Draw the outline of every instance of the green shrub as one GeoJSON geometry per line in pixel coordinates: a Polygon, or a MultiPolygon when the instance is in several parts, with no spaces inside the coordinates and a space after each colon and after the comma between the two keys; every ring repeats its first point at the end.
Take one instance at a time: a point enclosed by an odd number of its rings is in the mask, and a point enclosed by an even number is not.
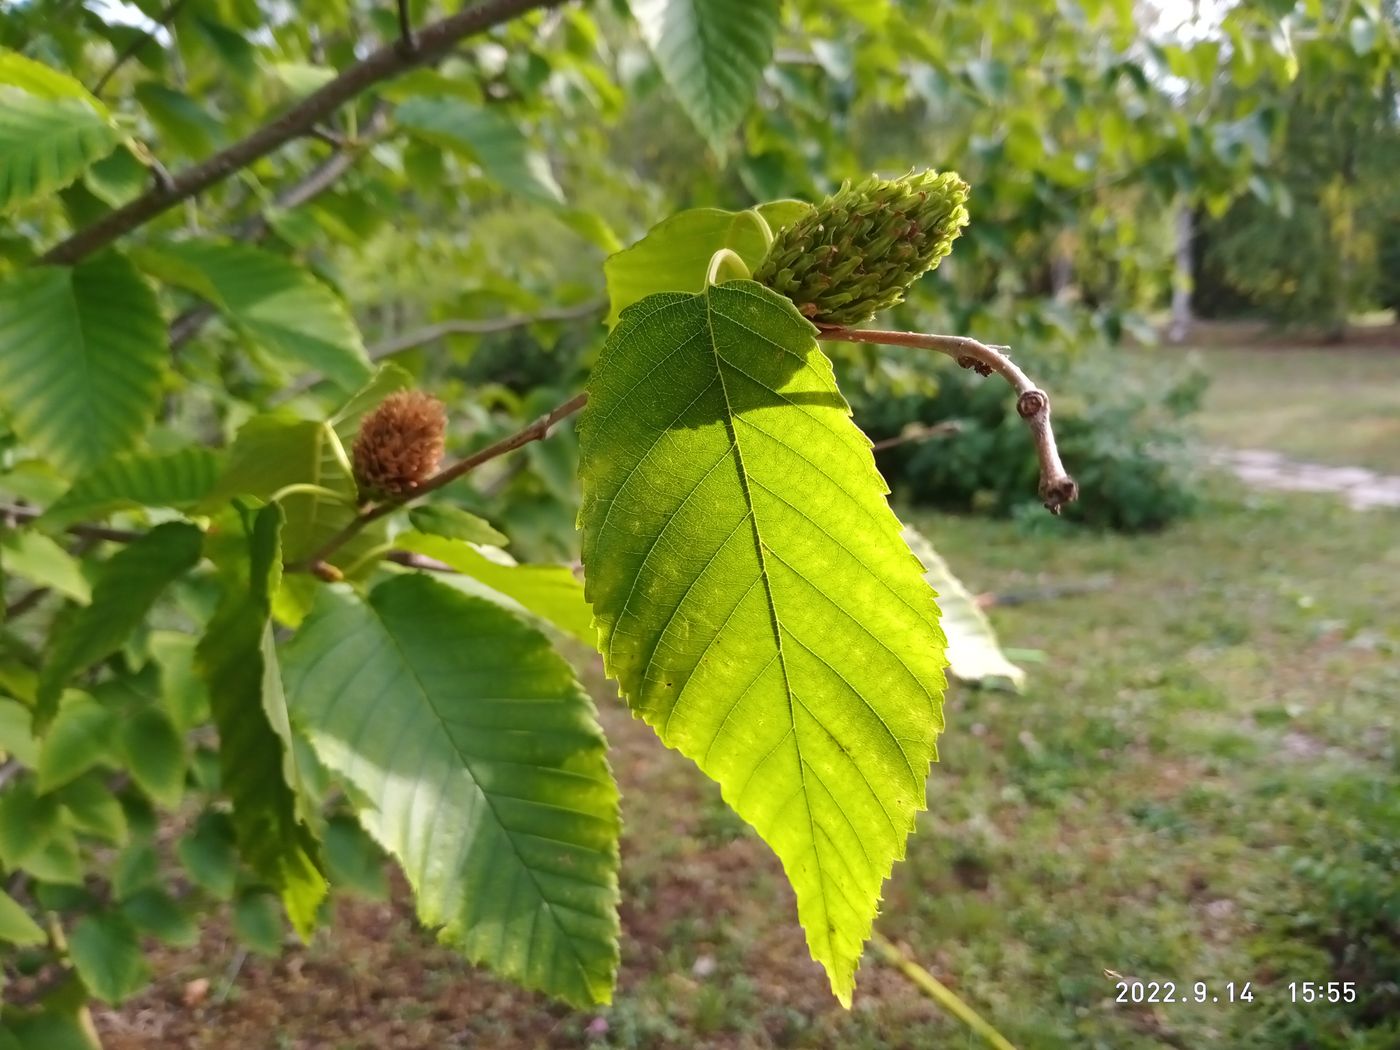
{"type": "MultiPolygon", "coordinates": [[[[1051,393],[1054,426],[1062,458],[1080,486],[1080,500],[1064,508],[1066,517],[1091,525],[1126,531],[1156,529],[1192,511],[1197,503],[1195,471],[1186,417],[1197,408],[1206,382],[1200,373],[1154,366],[1122,352],[1097,351],[1074,359],[1018,353],[1017,360],[1051,393]]],[[[957,434],[902,444],[877,453],[878,464],[898,497],[921,503],[1000,516],[1043,517],[1036,498],[1038,474],[1026,427],[1015,411],[1015,398],[1001,380],[984,378],[950,364],[940,369],[937,390],[909,390],[893,395],[853,384],[856,417],[874,440],[898,436],[909,425],[957,421],[957,434]]]]}

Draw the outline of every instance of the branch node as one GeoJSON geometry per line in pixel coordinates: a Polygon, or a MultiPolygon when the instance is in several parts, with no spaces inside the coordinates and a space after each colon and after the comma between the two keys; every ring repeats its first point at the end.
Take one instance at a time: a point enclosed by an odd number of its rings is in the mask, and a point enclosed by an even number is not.
{"type": "Polygon", "coordinates": [[[1048,413],[1049,407],[1049,400],[1047,395],[1039,389],[1032,389],[1021,393],[1017,402],[1017,412],[1024,419],[1030,419],[1043,413],[1048,413]]]}
{"type": "Polygon", "coordinates": [[[969,368],[984,376],[996,373],[1006,380],[1017,394],[1017,413],[1026,422],[1034,443],[1040,470],[1039,495],[1047,510],[1058,515],[1065,504],[1074,501],[1078,495],[1077,485],[1061,463],[1050,420],[1050,400],[1010,358],[1007,347],[984,344],[970,337],[821,326],[818,337],[823,339],[931,349],[952,357],[962,368],[969,368]]]}

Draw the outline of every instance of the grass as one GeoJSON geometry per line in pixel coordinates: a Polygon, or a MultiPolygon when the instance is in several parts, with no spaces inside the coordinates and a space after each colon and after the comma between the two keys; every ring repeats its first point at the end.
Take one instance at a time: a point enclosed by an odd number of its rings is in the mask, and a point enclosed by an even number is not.
{"type": "Polygon", "coordinates": [[[1213,379],[1200,420],[1206,437],[1228,447],[1275,449],[1298,459],[1343,466],[1364,466],[1387,473],[1400,474],[1400,338],[1397,334],[1395,345],[1351,349],[1277,347],[1207,348],[1200,357],[1213,379]]]}
{"type": "MultiPolygon", "coordinates": [[[[1112,586],[1091,594],[991,610],[1008,645],[1043,652],[1024,695],[955,688],[920,830],[888,886],[879,928],[1024,1050],[1225,1046],[1380,1050],[1400,1045],[1400,742],[1393,713],[1400,690],[1400,632],[1393,585],[1400,576],[1400,534],[1394,514],[1349,512],[1325,496],[1266,497],[1226,505],[1160,535],[1128,538],[914,514],[974,590],[1003,592],[1109,576],[1112,586]],[[1120,1005],[1110,972],[1190,988],[1250,982],[1253,1003],[1120,1005]],[[1291,1003],[1287,985],[1293,980],[1356,981],[1359,1003],[1348,1005],[1291,1003]]],[[[98,1014],[110,1050],[150,1046],[837,1047],[865,1050],[983,1045],[874,955],[861,971],[854,1011],[840,1010],[805,951],[788,888],[769,850],[721,804],[716,788],[621,710],[597,683],[624,793],[624,967],[616,1004],[594,1012],[570,1011],[477,974],[415,927],[402,888],[389,904],[342,900],[334,927],[279,960],[248,958],[226,1002],[184,1008],[181,989],[202,976],[221,986],[235,945],[216,923],[197,948],[156,957],[156,988],[119,1011],[98,1014]],[[124,1034],[135,1018],[161,1034],[154,1042],[124,1034]]]]}
{"type": "MultiPolygon", "coordinates": [[[[1108,588],[990,610],[1007,645],[1039,653],[1023,695],[955,687],[919,830],[888,885],[878,928],[1023,1050],[1231,1047],[1235,1050],[1393,1050],[1400,1041],[1400,608],[1400,514],[1351,512],[1330,496],[1247,494],[1233,489],[1194,520],[1155,535],[1130,537],[909,512],[973,590],[1001,594],[1107,578],[1108,588]],[[1224,997],[1227,982],[1249,983],[1253,1002],[1119,1004],[1111,973],[1224,997]],[[1290,981],[1354,982],[1356,1003],[1292,1002],[1290,981]]],[[[835,1048],[865,1050],[980,1047],[984,1044],[872,953],[861,970],[854,1010],[840,1010],[806,951],[790,892],[772,853],[723,805],[716,787],[623,711],[593,663],[589,667],[624,792],[623,965],[616,1003],[598,1011],[571,1011],[477,973],[416,926],[401,881],[388,901],[338,899],[333,926],[276,961],[253,956],[230,978],[237,949],[224,922],[208,923],[197,947],[155,953],[156,986],[133,1003],[96,1014],[108,1048],[397,1047],[835,1048]],[[189,1004],[188,987],[202,979],[229,993],[189,1004]]],[[[1277,447],[1306,458],[1400,466],[1368,437],[1397,397],[1382,386],[1400,358],[1321,360],[1308,350],[1212,352],[1207,359],[1219,382],[1206,422],[1216,440],[1277,447]]]]}

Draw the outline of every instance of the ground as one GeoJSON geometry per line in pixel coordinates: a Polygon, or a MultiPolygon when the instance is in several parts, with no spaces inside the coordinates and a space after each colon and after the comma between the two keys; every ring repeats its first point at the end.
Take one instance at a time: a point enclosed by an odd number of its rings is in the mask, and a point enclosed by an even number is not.
{"type": "Polygon", "coordinates": [[[1202,326],[1194,338],[1213,380],[1206,399],[1202,430],[1209,439],[1228,446],[1279,451],[1295,459],[1333,465],[1366,467],[1391,474],[1400,474],[1400,328],[1367,328],[1349,343],[1327,347],[1305,339],[1281,345],[1276,335],[1261,333],[1257,340],[1241,340],[1238,327],[1202,326]]]}
{"type": "MultiPolygon", "coordinates": [[[[1394,715],[1400,677],[1400,512],[1347,510],[1334,496],[1246,492],[1223,480],[1198,518],[1160,534],[1129,538],[908,512],[974,590],[1007,596],[1094,580],[1096,588],[1075,596],[992,606],[994,623],[1031,673],[1024,695],[955,688],[919,829],[888,887],[879,927],[1023,1049],[1180,1047],[1389,1049],[1400,1045],[1400,740],[1394,715]],[[1223,997],[1248,981],[1253,1002],[1155,1005],[1118,1004],[1111,972],[1223,997]],[[1336,1005],[1290,1001],[1289,981],[1354,981],[1359,1001],[1336,1005]]],[[[716,788],[628,716],[590,665],[624,795],[623,962],[617,1002],[608,1009],[575,1012],[475,973],[416,927],[401,885],[388,903],[341,898],[334,923],[307,947],[242,963],[223,923],[211,924],[196,950],[157,953],[158,981],[138,1000],[96,1015],[110,1050],[169,1048],[707,1047],[956,1048],[983,1045],[891,969],[867,957],[851,1012],[838,1007],[805,949],[789,891],[769,850],[721,804],[716,788]]],[[[1326,390],[1326,414],[1312,404],[1341,373],[1302,351],[1277,351],[1302,367],[1241,370],[1251,350],[1211,358],[1221,384],[1204,421],[1216,440],[1257,447],[1285,434],[1300,457],[1364,461],[1400,472],[1400,448],[1374,437],[1399,424],[1400,354],[1365,362],[1349,395],[1326,390]],[[1272,431],[1261,421],[1280,412],[1294,422],[1272,431]]]]}

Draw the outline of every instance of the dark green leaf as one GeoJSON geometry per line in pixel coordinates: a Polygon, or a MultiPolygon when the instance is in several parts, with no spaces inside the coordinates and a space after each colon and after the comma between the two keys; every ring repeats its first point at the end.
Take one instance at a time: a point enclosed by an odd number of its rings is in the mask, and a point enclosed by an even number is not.
{"type": "Polygon", "coordinates": [[[228,591],[197,650],[196,664],[208,688],[214,720],[219,729],[221,785],[233,802],[233,819],[239,851],[252,869],[281,895],[295,929],[306,938],[314,928],[317,908],[325,894],[325,882],[319,870],[316,842],[299,818],[290,735],[274,651],[270,643],[271,598],[281,574],[281,507],[273,502],[257,513],[249,541],[248,577],[230,582],[228,591]]]}
{"type": "Polygon", "coordinates": [[[140,991],[150,981],[151,971],[141,951],[136,932],[131,923],[117,913],[81,918],[69,935],[69,955],[80,978],[94,996],[110,1004],[116,1004],[140,991]]]}
{"type": "Polygon", "coordinates": [[[617,798],[591,702],[543,635],[497,605],[456,591],[423,575],[410,575],[377,586],[366,603],[342,587],[328,588],[288,649],[284,670],[294,713],[326,765],[345,778],[367,804],[358,815],[371,835],[398,858],[415,890],[420,917],[472,959],[525,984],[583,1006],[609,1000],[617,964],[617,798]]]}
{"type": "Polygon", "coordinates": [[[171,522],[159,526],[111,556],[93,590],[91,604],[79,610],[51,640],[39,679],[35,720],[40,727],[51,717],[59,695],[70,675],[114,652],[140,624],[167,584],[193,568],[200,558],[203,534],[192,525],[171,522]]]}

